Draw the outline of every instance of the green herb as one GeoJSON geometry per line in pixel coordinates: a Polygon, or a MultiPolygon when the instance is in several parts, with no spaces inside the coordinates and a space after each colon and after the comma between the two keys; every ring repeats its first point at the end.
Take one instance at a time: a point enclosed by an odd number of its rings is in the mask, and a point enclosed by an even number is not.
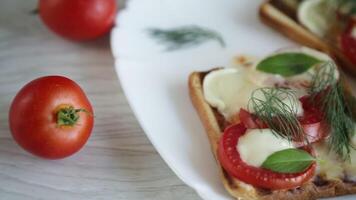
{"type": "Polygon", "coordinates": [[[331,149],[341,156],[344,160],[348,160],[350,157],[350,151],[351,149],[350,140],[353,135],[354,131],[354,126],[352,118],[352,112],[350,102],[346,99],[344,86],[341,81],[338,81],[336,75],[335,75],[337,68],[334,62],[329,61],[316,68],[316,72],[313,76],[311,86],[309,90],[309,94],[311,95],[311,102],[318,106],[324,114],[324,117],[330,127],[330,135],[329,144],[331,147],[331,149]]]}
{"type": "Polygon", "coordinates": [[[287,149],[276,152],[271,155],[263,162],[262,167],[262,168],[269,169],[269,170],[281,173],[296,173],[305,171],[316,159],[307,152],[303,150],[291,148],[292,149],[287,149]]]}
{"type": "Polygon", "coordinates": [[[168,51],[173,50],[189,47],[195,46],[203,43],[210,40],[214,40],[218,42],[222,47],[225,47],[225,43],[223,39],[220,34],[215,31],[197,26],[184,26],[179,28],[167,29],[161,29],[155,28],[149,29],[149,34],[158,41],[165,44],[168,51]]]}
{"type": "Polygon", "coordinates": [[[264,72],[268,73],[277,74],[287,77],[297,75],[303,73],[316,64],[320,62],[321,61],[311,56],[301,53],[281,53],[283,54],[279,54],[268,57],[260,62],[257,66],[257,69],[264,72]]]}
{"type": "Polygon", "coordinates": [[[269,127],[273,132],[276,135],[289,140],[302,141],[306,141],[304,131],[297,117],[298,107],[298,100],[295,95],[293,91],[289,89],[279,88],[267,88],[259,88],[253,92],[249,101],[248,106],[249,110],[255,114],[257,118],[269,127]]]}

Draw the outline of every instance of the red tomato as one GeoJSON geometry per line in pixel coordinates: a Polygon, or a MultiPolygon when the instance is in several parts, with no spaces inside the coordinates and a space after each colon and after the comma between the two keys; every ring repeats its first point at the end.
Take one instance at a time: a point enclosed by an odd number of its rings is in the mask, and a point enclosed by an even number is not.
{"type": "Polygon", "coordinates": [[[262,128],[266,128],[268,127],[255,116],[246,110],[242,108],[241,108],[239,112],[239,117],[241,121],[245,126],[245,127],[251,129],[262,128]]]}
{"type": "MultiPolygon", "coordinates": [[[[329,127],[323,118],[323,114],[319,109],[314,106],[310,105],[310,101],[308,96],[303,96],[305,97],[300,98],[304,110],[304,114],[299,120],[307,136],[307,139],[309,143],[314,143],[319,141],[323,139],[328,136],[329,132],[330,132],[329,127]]],[[[295,146],[300,146],[304,144],[303,142],[295,142],[295,146]]]]}
{"type": "Polygon", "coordinates": [[[346,57],[348,57],[351,62],[356,65],[356,40],[355,36],[352,35],[353,29],[356,29],[356,23],[355,21],[351,21],[348,26],[344,33],[341,34],[340,41],[341,50],[342,50],[346,57]]]}
{"type": "Polygon", "coordinates": [[[93,39],[103,35],[109,31],[113,25],[116,12],[116,0],[39,0],[39,8],[40,16],[43,21],[51,30],[64,37],[70,39],[80,41],[93,39]]]}
{"type": "Polygon", "coordinates": [[[277,173],[266,169],[254,167],[247,164],[242,160],[239,153],[236,148],[240,137],[247,131],[244,125],[240,123],[240,124],[233,125],[225,129],[224,133],[219,143],[218,150],[218,157],[222,166],[229,174],[242,181],[249,184],[259,187],[271,189],[288,189],[295,188],[301,185],[313,177],[316,168],[316,164],[314,162],[306,171],[299,173],[277,173]]]}
{"type": "MultiPolygon", "coordinates": [[[[298,119],[300,122],[306,135],[308,142],[311,143],[317,142],[324,138],[328,135],[329,131],[328,127],[322,120],[322,114],[319,110],[312,106],[308,102],[308,97],[302,97],[300,100],[302,103],[304,111],[304,115],[298,119]]],[[[262,122],[255,116],[244,109],[240,109],[239,116],[240,120],[245,127],[249,129],[262,128],[267,128],[268,126],[262,122]]],[[[295,145],[299,147],[305,145],[305,141],[294,141],[295,145]]]]}
{"type": "Polygon", "coordinates": [[[44,158],[53,159],[57,159],[66,157],[76,152],[85,144],[89,137],[93,127],[93,110],[89,101],[81,88],[73,81],[67,78],[59,76],[48,76],[33,80],[22,88],[15,97],[10,108],[9,115],[9,124],[13,137],[18,144],[26,150],[33,154],[44,158]]]}

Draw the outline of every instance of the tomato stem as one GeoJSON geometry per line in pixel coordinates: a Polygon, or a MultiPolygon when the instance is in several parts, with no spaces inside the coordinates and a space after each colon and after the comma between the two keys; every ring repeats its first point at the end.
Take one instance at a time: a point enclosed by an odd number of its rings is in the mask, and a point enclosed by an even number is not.
{"type": "Polygon", "coordinates": [[[57,113],[57,125],[60,126],[73,126],[76,124],[80,117],[78,113],[80,112],[84,112],[88,113],[88,111],[84,109],[76,109],[72,106],[68,106],[70,107],[66,107],[59,109],[59,111],[57,113]]]}

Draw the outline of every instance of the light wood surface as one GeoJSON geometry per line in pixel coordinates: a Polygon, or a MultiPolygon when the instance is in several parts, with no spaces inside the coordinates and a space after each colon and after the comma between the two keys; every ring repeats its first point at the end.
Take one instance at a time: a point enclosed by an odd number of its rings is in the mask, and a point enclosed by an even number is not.
{"type": "Polygon", "coordinates": [[[37,15],[29,14],[36,6],[36,0],[0,0],[0,7],[0,200],[7,200],[57,199],[61,200],[82,199],[126,199],[178,200],[199,199],[193,190],[183,184],[167,166],[160,157],[146,137],[130,109],[118,81],[113,65],[114,61],[111,54],[108,36],[97,41],[84,43],[78,43],[67,41],[58,37],[49,31],[43,25],[37,15]],[[24,151],[14,142],[9,131],[8,122],[8,110],[12,99],[16,93],[24,84],[40,76],[56,74],[66,76],[78,82],[86,92],[95,109],[95,128],[87,145],[77,154],[64,160],[50,161],[37,158],[24,151]]]}

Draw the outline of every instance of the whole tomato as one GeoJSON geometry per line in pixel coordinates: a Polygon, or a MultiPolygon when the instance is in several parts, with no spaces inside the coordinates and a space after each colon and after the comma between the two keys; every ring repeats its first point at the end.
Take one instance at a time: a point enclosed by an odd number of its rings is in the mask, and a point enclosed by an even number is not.
{"type": "Polygon", "coordinates": [[[40,16],[43,21],[51,30],[64,37],[70,39],[80,41],[93,39],[103,35],[109,31],[113,25],[116,12],[116,0],[39,0],[39,10],[40,16]]]}
{"type": "Polygon", "coordinates": [[[11,105],[9,113],[9,125],[13,137],[18,144],[26,150],[35,155],[49,159],[59,159],[71,155],[81,149],[88,139],[92,130],[94,121],[93,116],[93,109],[83,90],[73,81],[67,78],[59,76],[46,76],[34,80],[30,82],[21,89],[15,97],[11,105]]]}

